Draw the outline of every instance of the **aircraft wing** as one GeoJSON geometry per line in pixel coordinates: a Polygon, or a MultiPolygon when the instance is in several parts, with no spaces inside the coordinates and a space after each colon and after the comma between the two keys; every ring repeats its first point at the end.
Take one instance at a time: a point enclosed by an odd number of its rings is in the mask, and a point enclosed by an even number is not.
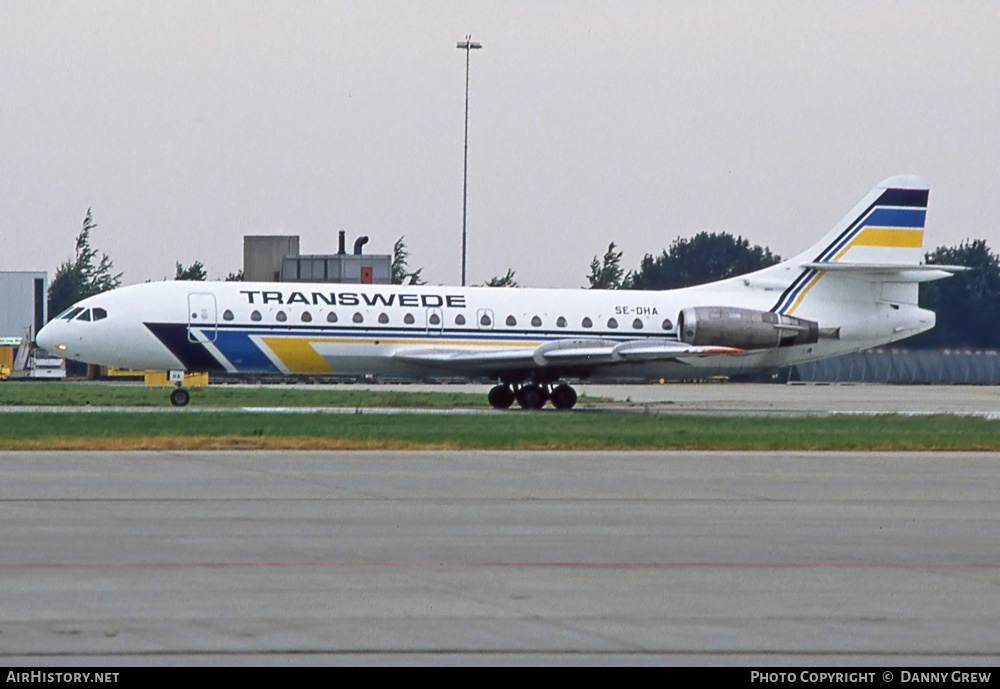
{"type": "Polygon", "coordinates": [[[702,357],[723,354],[743,354],[745,350],[727,347],[697,346],[671,340],[613,341],[598,339],[567,339],[543,343],[535,347],[492,347],[476,350],[453,348],[412,349],[399,351],[393,356],[397,360],[457,371],[482,370],[513,370],[528,367],[569,367],[573,368],[604,367],[630,362],[677,361],[692,357],[702,357]]]}

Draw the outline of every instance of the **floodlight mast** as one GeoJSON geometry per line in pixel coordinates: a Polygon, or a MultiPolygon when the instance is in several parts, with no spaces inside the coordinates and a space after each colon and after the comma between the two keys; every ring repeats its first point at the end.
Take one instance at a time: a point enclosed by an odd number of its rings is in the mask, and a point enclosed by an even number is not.
{"type": "Polygon", "coordinates": [[[469,70],[471,50],[483,48],[480,43],[471,41],[471,35],[467,35],[466,40],[457,43],[457,48],[466,50],[466,69],[465,110],[463,188],[462,248],[461,285],[466,286],[467,226],[467,180],[468,158],[468,124],[469,102],[469,70]]]}

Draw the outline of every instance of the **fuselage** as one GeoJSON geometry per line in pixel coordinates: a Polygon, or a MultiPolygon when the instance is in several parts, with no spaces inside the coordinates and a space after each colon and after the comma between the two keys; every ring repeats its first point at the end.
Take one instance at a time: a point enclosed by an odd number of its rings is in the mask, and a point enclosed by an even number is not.
{"type": "MultiPolygon", "coordinates": [[[[557,340],[678,341],[678,314],[687,307],[724,305],[767,312],[781,295],[782,276],[760,273],[696,287],[666,291],[521,289],[289,283],[164,282],[135,285],[86,299],[45,327],[38,335],[38,344],[62,356],[95,364],[145,370],[223,371],[249,373],[379,375],[408,378],[494,375],[488,366],[442,369],[400,360],[399,353],[430,348],[476,351],[534,347],[557,340]]],[[[878,304],[869,290],[851,290],[853,281],[845,281],[845,299],[806,305],[795,315],[817,321],[821,327],[855,329],[855,336],[822,339],[808,345],[774,348],[695,360],[650,362],[603,370],[575,369],[582,376],[679,378],[784,366],[866,348],[911,335],[933,326],[933,314],[911,305],[878,304]]]]}

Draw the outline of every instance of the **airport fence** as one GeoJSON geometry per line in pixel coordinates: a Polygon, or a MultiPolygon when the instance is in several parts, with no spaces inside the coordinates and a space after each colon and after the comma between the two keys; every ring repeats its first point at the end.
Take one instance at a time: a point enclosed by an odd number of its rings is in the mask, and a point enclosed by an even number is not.
{"type": "Polygon", "coordinates": [[[783,371],[779,377],[789,381],[814,382],[849,382],[866,383],[995,385],[1000,384],[1000,352],[993,351],[943,350],[909,350],[880,348],[794,366],[783,371]]]}

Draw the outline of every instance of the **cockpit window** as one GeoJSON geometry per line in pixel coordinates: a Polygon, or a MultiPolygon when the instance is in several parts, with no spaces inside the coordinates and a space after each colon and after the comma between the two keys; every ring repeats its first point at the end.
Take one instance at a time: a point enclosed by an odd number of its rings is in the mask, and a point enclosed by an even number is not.
{"type": "Polygon", "coordinates": [[[98,321],[107,318],[107,311],[104,309],[96,306],[93,310],[93,320],[98,321]]]}
{"type": "Polygon", "coordinates": [[[63,314],[60,318],[67,320],[71,320],[80,313],[84,309],[80,307],[76,307],[70,309],[63,314]]]}
{"type": "Polygon", "coordinates": [[[87,321],[87,322],[91,321],[91,310],[87,309],[81,312],[76,318],[75,320],[83,321],[87,321]]]}

